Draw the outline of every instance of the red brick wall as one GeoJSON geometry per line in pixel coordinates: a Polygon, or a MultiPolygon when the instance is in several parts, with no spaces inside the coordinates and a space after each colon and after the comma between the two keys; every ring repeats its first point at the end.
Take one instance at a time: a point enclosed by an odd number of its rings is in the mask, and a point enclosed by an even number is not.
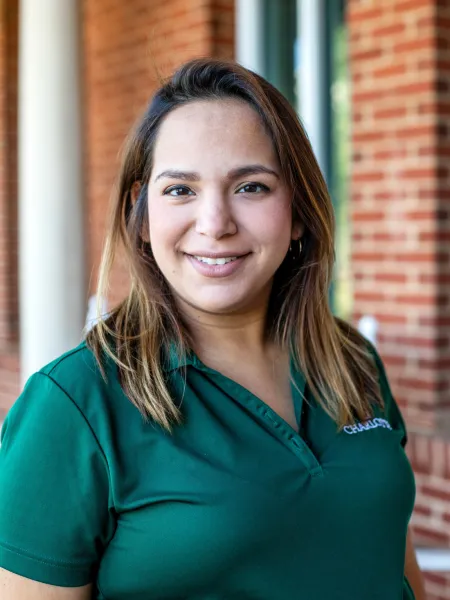
{"type": "Polygon", "coordinates": [[[17,0],[3,0],[0,4],[0,419],[13,398],[17,395],[18,387],[17,352],[18,319],[17,282],[17,56],[18,28],[18,9],[17,0]]]}
{"type": "MultiPolygon", "coordinates": [[[[205,55],[232,58],[234,53],[234,0],[95,0],[83,0],[81,4],[85,135],[84,140],[85,193],[89,286],[91,293],[95,292],[97,272],[103,240],[108,204],[119,162],[118,157],[126,135],[135,120],[144,108],[162,76],[166,76],[179,64],[193,57],[205,55]]],[[[0,0],[0,420],[19,392],[17,266],[17,111],[18,0],[0,0]]],[[[112,300],[120,298],[128,288],[125,269],[119,267],[115,272],[112,300]]]]}
{"type": "Polygon", "coordinates": [[[230,59],[234,59],[235,31],[235,5],[234,0],[212,0],[212,6],[213,16],[212,21],[213,27],[212,46],[211,55],[219,58],[230,59]]]}
{"type": "MultiPolygon", "coordinates": [[[[417,476],[417,507],[413,517],[416,542],[436,546],[450,546],[450,443],[444,440],[450,439],[450,212],[450,171],[447,163],[450,150],[450,2],[433,0],[348,0],[348,16],[353,97],[352,238],[355,320],[364,314],[374,315],[380,323],[379,348],[386,364],[393,390],[406,418],[410,431],[409,454],[417,476]]],[[[429,600],[450,599],[450,578],[430,573],[427,578],[429,600]]]]}
{"type": "MultiPolygon", "coordinates": [[[[129,129],[148,102],[162,75],[166,76],[181,63],[193,57],[206,55],[232,58],[234,49],[234,0],[131,0],[125,3],[121,0],[98,0],[94,2],[84,0],[83,5],[86,137],[85,141],[86,155],[85,164],[91,280],[90,285],[91,292],[95,292],[97,271],[101,252],[108,202],[118,167],[118,154],[129,129]]],[[[115,271],[111,301],[117,300],[126,290],[127,280],[124,268],[115,271]]]]}
{"type": "Polygon", "coordinates": [[[443,399],[448,399],[448,369],[441,368],[439,362],[447,353],[449,334],[435,323],[441,306],[448,303],[448,296],[437,278],[439,261],[448,262],[448,255],[437,241],[440,172],[436,154],[438,141],[436,101],[436,36],[434,0],[394,0],[383,4],[375,0],[360,2],[354,0],[349,3],[349,17],[353,98],[353,194],[352,198],[354,298],[357,316],[373,313],[381,323],[380,344],[398,400],[411,424],[420,429],[432,429],[435,424],[436,408],[443,399]]]}

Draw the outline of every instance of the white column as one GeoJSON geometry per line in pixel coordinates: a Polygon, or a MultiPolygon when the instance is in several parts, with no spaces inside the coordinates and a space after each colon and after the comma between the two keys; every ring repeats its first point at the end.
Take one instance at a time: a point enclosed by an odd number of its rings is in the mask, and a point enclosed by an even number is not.
{"type": "Polygon", "coordinates": [[[85,297],[82,193],[79,37],[79,0],[20,0],[19,78],[19,258],[21,358],[22,379],[81,340],[85,314],[85,297]]]}
{"type": "Polygon", "coordinates": [[[323,171],[326,171],[326,129],[327,124],[326,113],[326,96],[329,92],[326,88],[326,13],[325,0],[297,0],[297,29],[299,42],[300,76],[297,81],[300,87],[298,95],[299,99],[298,111],[307,132],[317,159],[323,171]]]}
{"type": "Polygon", "coordinates": [[[263,0],[236,0],[235,6],[236,14],[236,61],[245,67],[261,75],[264,75],[264,13],[263,0]]]}

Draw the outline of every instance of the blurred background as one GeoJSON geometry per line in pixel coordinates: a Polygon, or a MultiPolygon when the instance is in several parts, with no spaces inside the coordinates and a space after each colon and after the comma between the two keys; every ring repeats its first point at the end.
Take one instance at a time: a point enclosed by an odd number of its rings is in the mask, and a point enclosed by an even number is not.
{"type": "MultiPolygon", "coordinates": [[[[269,79],[295,106],[307,130],[330,189],[337,217],[337,257],[332,299],[335,313],[360,325],[377,346],[385,362],[393,391],[407,422],[409,433],[408,452],[417,477],[417,499],[413,522],[416,546],[432,549],[419,554],[427,579],[429,600],[450,600],[450,498],[450,139],[450,0],[0,0],[0,422],[31,372],[80,341],[83,326],[93,319],[97,272],[111,195],[125,137],[161,80],[183,61],[198,56],[233,58],[269,79]]],[[[101,299],[105,310],[127,292],[127,272],[119,263],[109,299],[101,299]]]]}

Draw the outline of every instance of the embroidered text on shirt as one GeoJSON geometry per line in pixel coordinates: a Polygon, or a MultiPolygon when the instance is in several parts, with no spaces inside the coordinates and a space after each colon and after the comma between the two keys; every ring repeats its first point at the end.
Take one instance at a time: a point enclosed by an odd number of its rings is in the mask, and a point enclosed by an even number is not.
{"type": "Polygon", "coordinates": [[[382,418],[374,418],[364,422],[359,422],[354,425],[349,425],[344,427],[343,431],[348,434],[351,435],[372,429],[379,428],[379,427],[386,428],[392,431],[392,428],[388,421],[382,418]]]}

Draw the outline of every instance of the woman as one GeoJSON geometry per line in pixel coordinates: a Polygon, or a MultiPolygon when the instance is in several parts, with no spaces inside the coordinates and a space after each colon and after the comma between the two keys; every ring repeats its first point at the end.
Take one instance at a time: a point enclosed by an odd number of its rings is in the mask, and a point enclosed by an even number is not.
{"type": "Polygon", "coordinates": [[[414,478],[404,451],[406,432],[377,354],[353,328],[333,318],[327,300],[333,264],[333,218],[331,202],[308,141],[290,104],[266,81],[238,65],[203,59],[185,64],[157,93],[126,149],[100,276],[99,295],[105,294],[116,248],[122,243],[129,261],[132,282],[128,297],[90,332],[85,343],[34,374],[6,420],[0,457],[0,555],[2,600],[43,600],[120,599],[397,600],[423,597],[420,576],[406,531],[414,502],[414,478]]]}

